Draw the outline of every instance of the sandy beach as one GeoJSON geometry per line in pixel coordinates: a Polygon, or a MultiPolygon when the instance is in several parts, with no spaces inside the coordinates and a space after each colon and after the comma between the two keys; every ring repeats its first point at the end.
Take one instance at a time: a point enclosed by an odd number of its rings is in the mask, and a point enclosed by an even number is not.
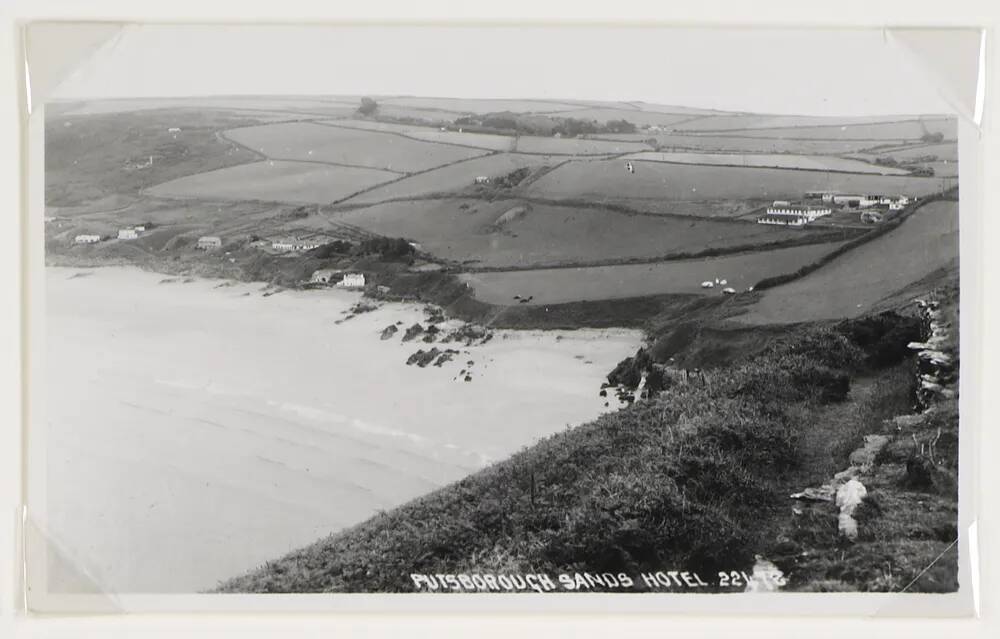
{"type": "Polygon", "coordinates": [[[393,303],[338,323],[361,295],[341,290],[287,291],[264,297],[261,284],[235,284],[214,280],[187,281],[129,268],[79,269],[47,268],[45,384],[46,532],[73,568],[52,564],[49,576],[52,591],[73,591],[84,578],[104,592],[188,592],[204,590],[278,556],[478,470],[547,435],[588,420],[606,409],[598,391],[605,374],[640,345],[642,335],[632,330],[498,331],[489,343],[473,346],[442,345],[462,351],[442,367],[406,366],[407,356],[429,344],[378,338],[388,324],[425,322],[422,306],[393,303]]]}

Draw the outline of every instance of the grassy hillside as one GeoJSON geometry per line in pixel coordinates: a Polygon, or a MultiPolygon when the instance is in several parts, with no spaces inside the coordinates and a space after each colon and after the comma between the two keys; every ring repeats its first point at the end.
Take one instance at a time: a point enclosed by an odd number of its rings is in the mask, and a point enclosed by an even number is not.
{"type": "MultiPolygon", "coordinates": [[[[220,586],[223,592],[413,591],[410,573],[627,572],[686,569],[710,576],[721,570],[750,570],[755,554],[771,550],[788,514],[788,487],[812,480],[837,464],[835,457],[816,468],[815,428],[832,409],[851,402],[852,379],[907,379],[892,372],[907,355],[906,342],[920,335],[914,320],[889,313],[873,321],[845,323],[832,328],[802,328],[754,357],[708,373],[703,381],[675,380],[657,397],[554,436],[457,483],[281,558],[220,586]]],[[[888,417],[907,400],[904,389],[902,402],[884,402],[872,412],[873,419],[888,417]]],[[[899,383],[888,381],[897,396],[899,383]]],[[[841,451],[846,443],[827,450],[841,451]]]]}

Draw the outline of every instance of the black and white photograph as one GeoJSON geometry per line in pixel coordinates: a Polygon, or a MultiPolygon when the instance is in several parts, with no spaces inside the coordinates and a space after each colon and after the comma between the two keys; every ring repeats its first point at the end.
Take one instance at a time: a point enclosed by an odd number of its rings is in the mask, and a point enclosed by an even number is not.
{"type": "Polygon", "coordinates": [[[715,602],[808,593],[823,602],[851,595],[955,595],[969,586],[960,519],[960,237],[960,128],[972,126],[905,52],[912,42],[873,30],[648,28],[118,25],[35,109],[41,114],[32,152],[45,264],[32,279],[37,370],[28,440],[28,514],[40,559],[28,588],[51,596],[198,595],[209,601],[229,595],[408,594],[448,602],[484,595],[671,595],[716,595],[715,602]]]}

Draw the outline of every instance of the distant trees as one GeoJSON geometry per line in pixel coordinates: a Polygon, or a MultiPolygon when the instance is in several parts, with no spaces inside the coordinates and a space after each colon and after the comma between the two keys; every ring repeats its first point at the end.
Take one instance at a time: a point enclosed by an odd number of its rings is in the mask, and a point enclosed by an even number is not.
{"type": "Polygon", "coordinates": [[[620,120],[613,120],[606,122],[606,127],[610,133],[625,133],[627,134],[636,132],[636,126],[632,123],[622,119],[620,120]]]}
{"type": "Polygon", "coordinates": [[[361,98],[361,104],[357,110],[358,113],[362,115],[369,116],[375,113],[378,108],[377,102],[371,98],[366,96],[361,98]]]}
{"type": "Polygon", "coordinates": [[[364,240],[359,246],[358,250],[361,254],[366,255],[377,254],[383,259],[391,261],[403,261],[411,257],[415,253],[415,249],[411,243],[403,238],[395,238],[377,237],[364,240]]]}
{"type": "Polygon", "coordinates": [[[517,133],[525,135],[547,136],[556,134],[567,137],[575,137],[583,135],[607,133],[633,133],[637,130],[634,124],[623,119],[604,122],[567,117],[549,116],[542,114],[521,114],[505,111],[457,118],[453,124],[471,130],[479,130],[491,132],[517,133]]]}
{"type": "Polygon", "coordinates": [[[928,143],[941,143],[944,139],[944,134],[941,132],[936,132],[932,133],[928,132],[921,136],[921,141],[928,143]]]}

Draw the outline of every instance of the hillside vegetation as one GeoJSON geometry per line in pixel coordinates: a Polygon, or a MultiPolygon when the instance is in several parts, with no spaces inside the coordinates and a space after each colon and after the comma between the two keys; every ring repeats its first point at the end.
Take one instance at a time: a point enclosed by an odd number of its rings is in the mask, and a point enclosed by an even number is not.
{"type": "Polygon", "coordinates": [[[577,571],[616,572],[688,570],[709,576],[720,570],[750,570],[755,554],[770,547],[787,511],[788,486],[802,481],[817,450],[804,439],[819,417],[849,398],[853,380],[897,366],[906,355],[905,341],[915,337],[912,320],[892,313],[858,331],[855,323],[799,330],[755,357],[709,372],[702,381],[666,381],[667,390],[652,399],[549,438],[466,479],[291,554],[220,586],[224,592],[413,591],[409,574],[567,572],[577,571]]]}

